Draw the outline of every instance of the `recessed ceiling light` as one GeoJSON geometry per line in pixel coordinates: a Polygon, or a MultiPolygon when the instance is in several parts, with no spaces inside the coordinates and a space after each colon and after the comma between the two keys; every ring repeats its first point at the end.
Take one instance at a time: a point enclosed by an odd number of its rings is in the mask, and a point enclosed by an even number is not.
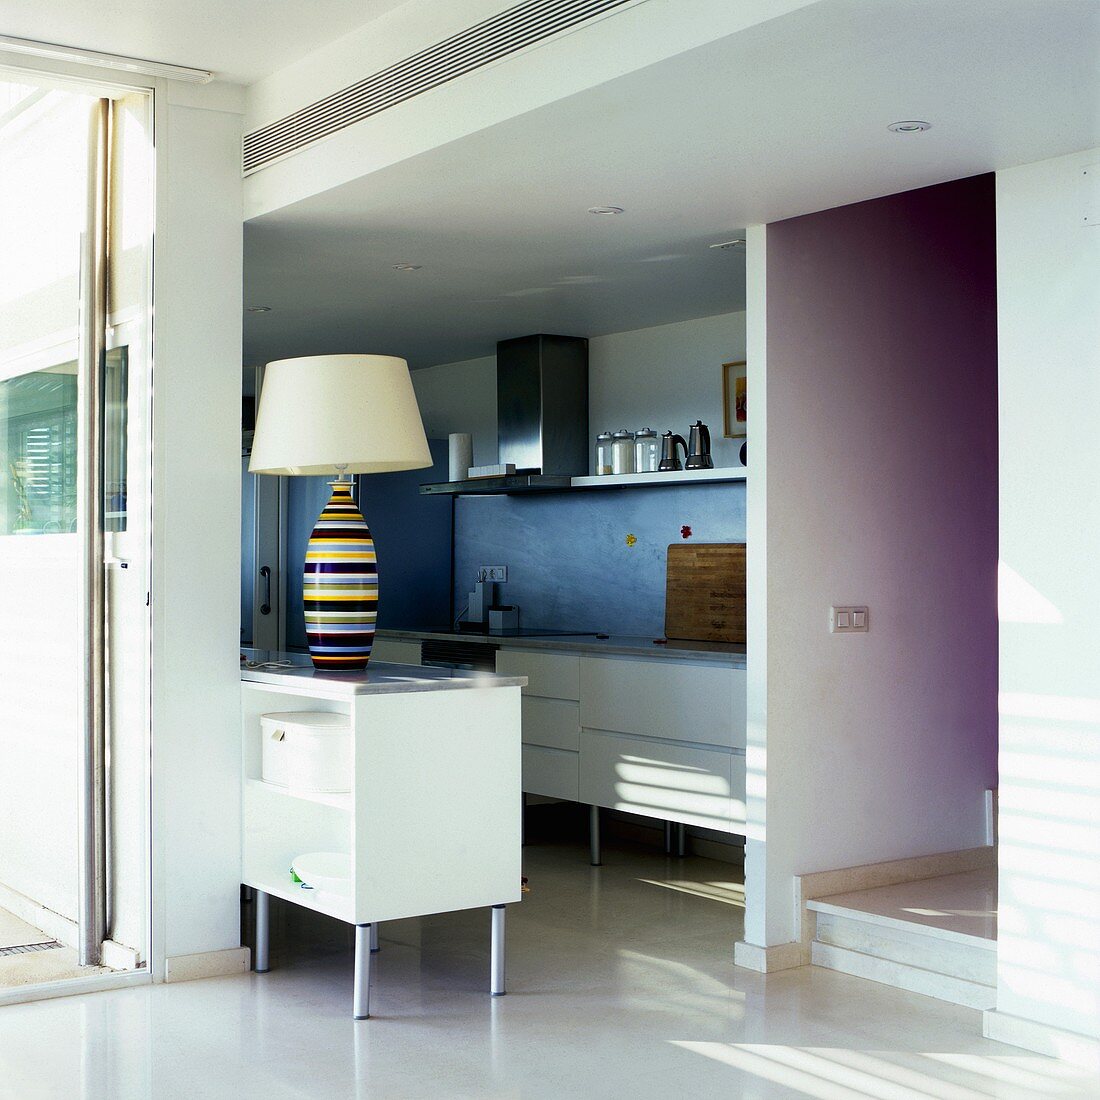
{"type": "Polygon", "coordinates": [[[708,248],[722,250],[729,250],[746,245],[746,240],[742,238],[737,238],[728,241],[711,244],[708,248]]]}
{"type": "Polygon", "coordinates": [[[892,123],[888,125],[888,129],[893,132],[903,134],[919,133],[929,130],[931,126],[930,122],[918,120],[905,120],[892,123]]]}
{"type": "Polygon", "coordinates": [[[393,271],[409,272],[421,270],[423,265],[415,264],[407,262],[403,262],[392,265],[393,271]]]}
{"type": "Polygon", "coordinates": [[[613,205],[601,205],[588,208],[588,213],[596,215],[616,215],[624,213],[624,208],[613,205]]]}
{"type": "Polygon", "coordinates": [[[268,306],[254,306],[246,308],[249,313],[266,313],[272,311],[272,307],[268,306]]]}

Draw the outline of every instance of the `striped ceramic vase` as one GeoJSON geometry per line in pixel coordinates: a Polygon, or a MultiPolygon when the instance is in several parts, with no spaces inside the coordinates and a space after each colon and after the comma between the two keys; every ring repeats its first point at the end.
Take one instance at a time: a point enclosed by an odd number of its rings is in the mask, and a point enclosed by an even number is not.
{"type": "Polygon", "coordinates": [[[370,532],[351,495],[352,482],[332,482],[333,493],[314,527],[307,548],[303,588],[306,635],[314,666],[326,670],[361,670],[367,666],[373,643],[376,624],[378,585],[375,548],[370,532]]]}

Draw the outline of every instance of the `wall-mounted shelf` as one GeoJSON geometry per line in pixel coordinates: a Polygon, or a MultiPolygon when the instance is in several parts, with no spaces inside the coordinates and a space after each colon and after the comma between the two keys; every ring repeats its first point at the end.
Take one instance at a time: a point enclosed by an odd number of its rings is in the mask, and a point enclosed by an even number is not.
{"type": "Polygon", "coordinates": [[[690,470],[610,475],[597,475],[566,478],[541,478],[518,474],[508,478],[484,479],[483,483],[472,481],[420,485],[421,495],[513,495],[523,493],[559,493],[583,490],[598,490],[730,482],[747,480],[747,467],[731,467],[705,470],[690,470]]]}
{"type": "Polygon", "coordinates": [[[638,473],[618,475],[597,475],[571,478],[570,489],[591,489],[641,487],[649,487],[659,485],[678,485],[746,480],[747,467],[638,473]]]}

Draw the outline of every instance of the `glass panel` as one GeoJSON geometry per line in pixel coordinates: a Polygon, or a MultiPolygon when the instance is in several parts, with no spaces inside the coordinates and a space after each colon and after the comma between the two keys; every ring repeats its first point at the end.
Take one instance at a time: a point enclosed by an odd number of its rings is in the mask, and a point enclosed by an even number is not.
{"type": "MultiPolygon", "coordinates": [[[[78,342],[81,242],[87,215],[88,144],[95,97],[72,92],[65,86],[40,87],[0,76],[0,835],[0,954],[24,944],[60,939],[48,949],[20,955],[19,985],[86,975],[77,962],[75,933],[62,932],[78,920],[78,794],[83,740],[82,536],[77,531],[77,497],[84,456],[78,421],[78,342]],[[34,923],[45,909],[52,913],[47,935],[34,923]]],[[[147,951],[148,832],[148,633],[149,404],[152,195],[153,191],[150,98],[136,94],[114,102],[110,209],[111,271],[103,404],[104,540],[107,634],[108,936],[144,959],[147,951]]],[[[0,968],[0,993],[9,973],[0,968]]]]}
{"type": "Polygon", "coordinates": [[[0,382],[0,459],[4,476],[0,488],[0,535],[65,534],[76,530],[77,464],[77,392],[76,363],[71,363],[55,369],[33,372],[0,382]]]}
{"type": "MultiPolygon", "coordinates": [[[[82,723],[81,577],[76,515],[78,462],[76,374],[80,247],[86,215],[87,149],[93,97],[0,80],[0,463],[0,727],[0,881],[6,906],[21,898],[74,922],[77,917],[78,834],[77,801],[82,723]]],[[[72,948],[60,975],[79,971],[72,948]]],[[[33,908],[10,915],[33,926],[33,908]]],[[[5,918],[3,929],[22,929],[5,918]]],[[[40,952],[52,966],[53,951],[40,952]]]]}

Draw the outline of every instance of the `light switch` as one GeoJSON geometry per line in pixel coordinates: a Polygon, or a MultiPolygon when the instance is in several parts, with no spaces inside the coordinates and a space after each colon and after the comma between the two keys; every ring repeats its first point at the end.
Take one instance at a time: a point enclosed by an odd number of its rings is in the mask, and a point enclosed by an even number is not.
{"type": "Polygon", "coordinates": [[[869,609],[865,606],[841,606],[835,605],[830,607],[829,622],[829,629],[831,633],[844,633],[865,632],[869,631],[869,609]]]}

